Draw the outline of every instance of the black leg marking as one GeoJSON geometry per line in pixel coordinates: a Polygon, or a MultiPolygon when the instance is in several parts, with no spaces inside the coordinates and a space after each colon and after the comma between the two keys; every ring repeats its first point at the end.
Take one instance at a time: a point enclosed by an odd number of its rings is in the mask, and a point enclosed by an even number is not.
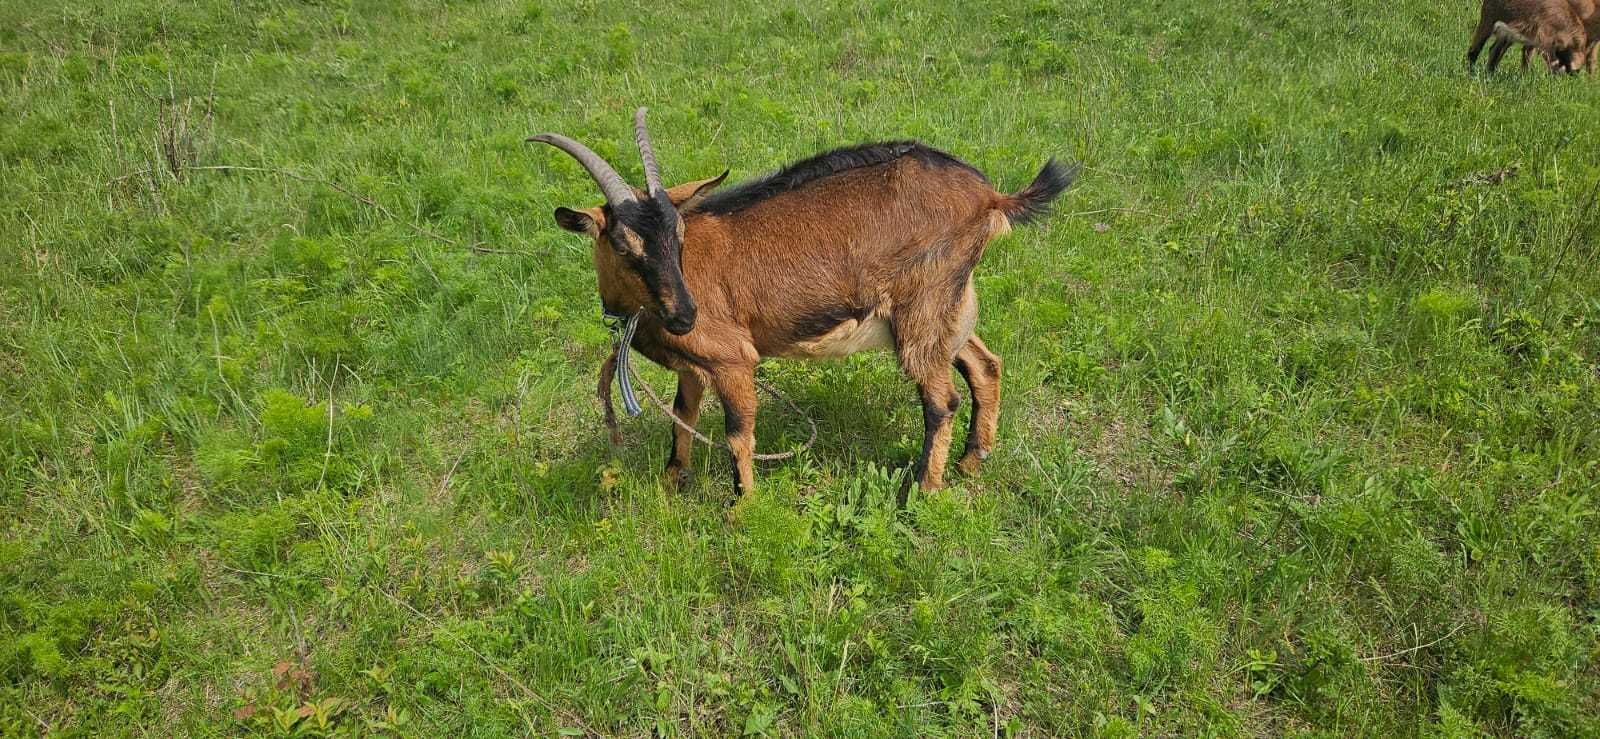
{"type": "MultiPolygon", "coordinates": [[[[667,468],[671,470],[674,466],[687,467],[686,460],[680,459],[678,449],[678,438],[681,433],[687,433],[678,427],[676,423],[669,421],[669,444],[667,468]]],[[[681,419],[689,413],[689,403],[680,381],[680,386],[675,395],[673,406],[673,413],[681,419]]],[[[686,474],[686,469],[679,474],[680,481],[686,474]]]]}
{"type": "Polygon", "coordinates": [[[915,469],[917,482],[922,483],[925,479],[928,469],[928,462],[933,449],[934,438],[943,421],[951,415],[950,411],[936,404],[925,400],[923,404],[923,409],[925,433],[922,451],[915,469]]]}
{"type": "Polygon", "coordinates": [[[967,437],[964,446],[964,453],[969,452],[978,446],[978,425],[979,411],[982,404],[972,379],[972,368],[965,360],[958,358],[955,362],[956,369],[967,385],[971,399],[972,408],[970,415],[967,437]]]}
{"type": "MultiPolygon", "coordinates": [[[[728,407],[728,404],[724,403],[725,437],[731,439],[745,432],[747,425],[747,421],[743,415],[728,407]]],[[[738,457],[730,452],[728,456],[733,483],[734,499],[730,503],[738,501],[745,491],[740,479],[738,457]]]]}
{"type": "Polygon", "coordinates": [[[1497,38],[1491,47],[1490,52],[1485,69],[1486,73],[1492,73],[1496,71],[1504,55],[1511,45],[1511,42],[1504,39],[1497,38]]]}
{"type": "Polygon", "coordinates": [[[728,501],[728,505],[732,505],[738,501],[744,492],[738,471],[738,465],[736,456],[729,455],[730,467],[734,497],[728,501]]]}

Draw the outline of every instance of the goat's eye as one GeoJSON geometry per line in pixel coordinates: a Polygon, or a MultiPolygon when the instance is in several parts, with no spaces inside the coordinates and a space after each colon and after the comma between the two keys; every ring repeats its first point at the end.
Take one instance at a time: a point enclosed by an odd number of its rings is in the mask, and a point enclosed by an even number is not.
{"type": "Polygon", "coordinates": [[[645,252],[643,240],[639,235],[627,227],[619,227],[613,241],[625,251],[641,258],[645,252]]]}

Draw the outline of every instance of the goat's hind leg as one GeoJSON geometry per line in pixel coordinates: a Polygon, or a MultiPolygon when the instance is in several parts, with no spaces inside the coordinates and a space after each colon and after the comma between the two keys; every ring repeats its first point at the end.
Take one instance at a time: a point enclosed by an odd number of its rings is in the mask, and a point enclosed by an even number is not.
{"type": "Polygon", "coordinates": [[[954,359],[958,328],[946,314],[948,306],[925,306],[908,314],[897,311],[894,330],[897,341],[897,352],[902,369],[917,384],[923,412],[925,438],[913,475],[923,491],[941,488],[952,434],[952,417],[959,406],[961,396],[956,392],[949,372],[954,359]]]}
{"type": "Polygon", "coordinates": [[[1503,38],[1496,38],[1490,49],[1488,58],[1486,62],[1485,69],[1486,73],[1491,74],[1496,71],[1505,53],[1509,49],[1513,42],[1503,38]]]}
{"type": "Polygon", "coordinates": [[[953,426],[952,418],[959,406],[960,398],[950,379],[948,365],[944,365],[938,372],[918,381],[919,395],[922,405],[925,435],[922,451],[915,469],[915,478],[923,491],[939,489],[943,486],[943,473],[947,461],[953,426]]]}
{"type": "Polygon", "coordinates": [[[964,474],[971,476],[977,473],[982,462],[992,450],[998,423],[1001,365],[1000,358],[989,350],[975,333],[956,354],[955,367],[967,383],[972,399],[971,418],[963,455],[957,463],[958,469],[964,474]]]}

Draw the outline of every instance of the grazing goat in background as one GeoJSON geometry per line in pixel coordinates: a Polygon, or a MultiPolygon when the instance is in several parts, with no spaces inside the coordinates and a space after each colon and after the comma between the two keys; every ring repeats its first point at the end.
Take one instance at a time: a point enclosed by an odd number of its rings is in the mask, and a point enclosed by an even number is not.
{"type": "Polygon", "coordinates": [[[1589,54],[1590,44],[1581,9],[1574,6],[1582,4],[1592,9],[1592,0],[1484,0],[1480,12],[1480,21],[1473,35],[1467,54],[1468,70],[1474,66],[1484,45],[1492,36],[1495,40],[1485,65],[1486,72],[1491,73],[1496,70],[1505,52],[1516,42],[1524,45],[1523,65],[1525,69],[1533,49],[1541,51],[1551,72],[1576,72],[1584,66],[1589,54]]]}
{"type": "MultiPolygon", "coordinates": [[[[1597,56],[1597,46],[1600,46],[1600,4],[1593,0],[1566,0],[1569,6],[1582,25],[1586,37],[1587,47],[1581,60],[1584,71],[1592,75],[1595,71],[1596,64],[1600,62],[1600,56],[1597,56]]],[[[1523,45],[1522,69],[1528,69],[1531,54],[1536,50],[1534,46],[1523,45]]]]}
{"type": "MultiPolygon", "coordinates": [[[[924,490],[941,487],[958,397],[949,373],[953,364],[971,389],[973,409],[961,470],[973,474],[992,448],[998,420],[1001,362],[974,333],[978,308],[971,275],[991,238],[1042,214],[1077,174],[1050,159],[1027,188],[1011,195],[996,192],[978,170],[948,154],[910,140],[833,150],[791,165],[771,175],[712,194],[727,175],[665,187],[648,137],[643,107],[635,116],[635,139],[643,161],[646,189],[632,189],[606,161],[578,142],[554,133],[529,138],[557,147],[577,160],[598,184],[606,203],[583,211],[557,207],[553,217],[561,228],[589,236],[604,310],[611,315],[641,315],[631,347],[679,375],[673,412],[691,426],[698,420],[703,390],[709,384],[722,400],[736,492],[742,501],[754,488],[755,368],[762,357],[837,358],[861,351],[892,347],[904,372],[918,385],[926,434],[914,477],[924,490]]],[[[677,485],[687,477],[693,438],[674,424],[666,478],[677,485]]]]}

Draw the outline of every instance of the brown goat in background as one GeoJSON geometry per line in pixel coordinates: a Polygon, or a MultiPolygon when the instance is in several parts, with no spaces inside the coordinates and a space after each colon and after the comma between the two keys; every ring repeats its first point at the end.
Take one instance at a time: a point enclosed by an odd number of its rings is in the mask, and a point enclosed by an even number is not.
{"type": "MultiPolygon", "coordinates": [[[[1595,67],[1600,58],[1597,54],[1597,46],[1600,46],[1600,4],[1593,0],[1566,0],[1569,6],[1583,27],[1587,45],[1582,62],[1584,70],[1592,75],[1595,71],[1595,67]]],[[[1528,66],[1529,57],[1534,50],[1534,47],[1524,46],[1522,66],[1525,70],[1528,66]]]]}
{"type": "MultiPolygon", "coordinates": [[[[563,229],[590,236],[604,311],[613,315],[641,315],[631,347],[679,375],[673,411],[691,427],[698,419],[704,388],[710,385],[722,401],[737,493],[748,497],[754,486],[755,367],[765,357],[835,358],[870,349],[893,348],[904,372],[917,384],[923,407],[925,438],[914,476],[924,490],[941,487],[951,434],[951,417],[960,403],[949,373],[953,365],[970,386],[974,408],[960,470],[973,474],[992,448],[998,421],[1001,362],[974,332],[979,310],[971,276],[990,238],[1039,215],[1070,185],[1076,173],[1049,160],[1028,187],[1013,195],[996,192],[978,170],[945,153],[912,141],[872,144],[828,152],[712,195],[726,175],[664,188],[640,108],[635,117],[635,132],[647,179],[644,191],[629,187],[608,163],[578,142],[553,133],[530,138],[556,146],[575,158],[597,182],[607,202],[581,211],[558,207],[554,218],[563,229]]],[[[693,437],[674,424],[667,478],[678,485],[688,473],[693,437]]]]}
{"type": "Polygon", "coordinates": [[[1524,44],[1523,65],[1525,69],[1532,51],[1536,50],[1543,54],[1551,72],[1576,72],[1584,66],[1590,51],[1589,33],[1585,30],[1584,7],[1592,14],[1594,0],[1484,0],[1480,12],[1480,20],[1469,45],[1467,56],[1469,70],[1473,67],[1485,43],[1493,36],[1494,41],[1485,65],[1486,72],[1494,73],[1506,51],[1515,43],[1524,44]]]}

